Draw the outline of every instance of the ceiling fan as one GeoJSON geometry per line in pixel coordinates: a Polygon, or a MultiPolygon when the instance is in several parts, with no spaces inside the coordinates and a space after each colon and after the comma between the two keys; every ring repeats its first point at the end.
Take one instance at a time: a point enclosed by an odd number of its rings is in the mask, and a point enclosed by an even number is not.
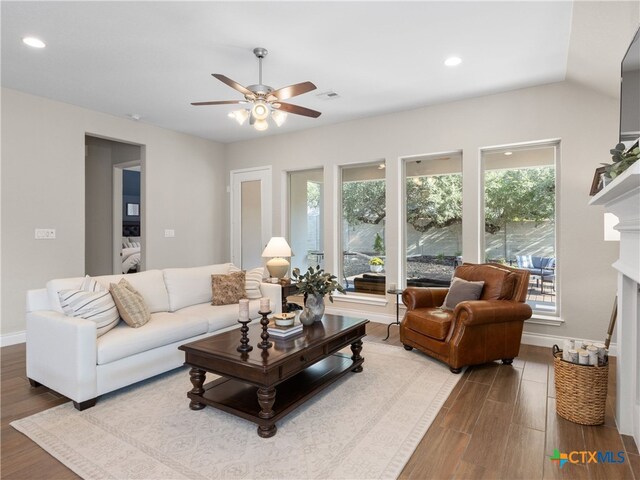
{"type": "Polygon", "coordinates": [[[248,107],[231,112],[229,116],[235,119],[241,126],[248,118],[251,125],[258,130],[266,130],[268,126],[267,120],[270,116],[277,126],[281,126],[289,113],[315,118],[319,117],[322,113],[317,111],[297,105],[283,102],[288,99],[316,89],[315,85],[308,81],[288,86],[275,90],[270,86],[262,84],[262,60],[269,53],[266,49],[258,47],[252,50],[259,62],[259,83],[245,87],[222,74],[212,74],[212,76],[244,95],[245,100],[235,100],[196,102],[190,104],[195,106],[241,104],[248,107]]]}

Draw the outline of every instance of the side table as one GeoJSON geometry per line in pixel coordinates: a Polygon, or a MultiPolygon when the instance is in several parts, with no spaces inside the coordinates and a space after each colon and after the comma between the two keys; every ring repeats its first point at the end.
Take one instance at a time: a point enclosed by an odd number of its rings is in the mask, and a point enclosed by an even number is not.
{"type": "Polygon", "coordinates": [[[294,295],[298,292],[296,283],[288,283],[290,284],[281,285],[282,289],[282,313],[288,313],[287,300],[287,296],[294,295]]]}
{"type": "Polygon", "coordinates": [[[390,335],[390,327],[394,325],[400,325],[399,316],[399,298],[403,291],[402,289],[390,289],[386,291],[389,294],[395,294],[396,296],[396,322],[392,323],[389,324],[387,328],[387,336],[382,340],[387,341],[390,335]]]}

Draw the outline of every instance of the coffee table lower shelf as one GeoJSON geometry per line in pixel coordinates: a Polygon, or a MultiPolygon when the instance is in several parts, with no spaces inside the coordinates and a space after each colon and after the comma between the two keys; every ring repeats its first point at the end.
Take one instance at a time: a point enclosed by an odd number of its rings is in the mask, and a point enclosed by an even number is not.
{"type": "Polygon", "coordinates": [[[189,391],[188,396],[193,403],[211,406],[256,423],[265,431],[273,432],[269,436],[274,435],[276,430],[275,423],[303,403],[350,371],[358,368],[364,362],[363,358],[354,361],[350,356],[340,353],[336,353],[319,361],[279,384],[275,388],[275,400],[272,407],[273,415],[268,418],[260,417],[261,407],[258,400],[258,393],[259,387],[234,379],[222,377],[203,386],[205,392],[200,395],[189,391]]]}

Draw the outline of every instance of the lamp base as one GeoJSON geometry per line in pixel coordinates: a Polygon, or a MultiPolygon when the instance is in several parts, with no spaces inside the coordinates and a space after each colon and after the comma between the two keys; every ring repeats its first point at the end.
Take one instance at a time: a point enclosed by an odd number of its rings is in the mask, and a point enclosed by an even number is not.
{"type": "Polygon", "coordinates": [[[290,264],[286,259],[279,257],[275,257],[271,259],[266,263],[267,269],[271,277],[278,278],[284,278],[288,271],[290,264]]]}

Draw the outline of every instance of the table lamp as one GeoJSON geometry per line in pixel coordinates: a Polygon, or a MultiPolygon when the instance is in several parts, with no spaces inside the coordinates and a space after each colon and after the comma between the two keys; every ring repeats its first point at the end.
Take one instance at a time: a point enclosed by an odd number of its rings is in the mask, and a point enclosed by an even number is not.
{"type": "Polygon", "coordinates": [[[262,253],[262,257],[271,258],[266,264],[267,269],[271,277],[276,278],[284,278],[286,275],[290,265],[289,261],[282,257],[291,257],[292,253],[291,249],[284,237],[272,237],[262,253]]]}

